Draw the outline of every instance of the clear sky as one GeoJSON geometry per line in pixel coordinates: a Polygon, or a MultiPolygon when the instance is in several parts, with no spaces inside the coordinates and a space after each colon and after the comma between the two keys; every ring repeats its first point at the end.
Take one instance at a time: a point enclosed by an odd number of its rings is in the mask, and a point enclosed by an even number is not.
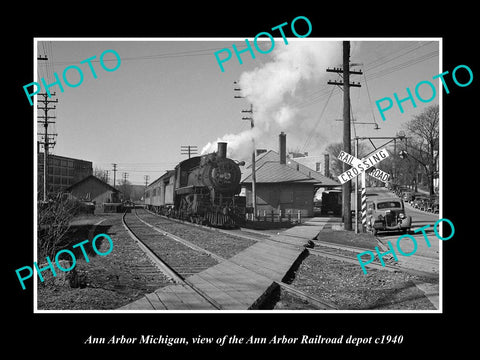
{"type": "MultiPolygon", "coordinates": [[[[143,184],[145,174],[153,181],[186,157],[179,152],[182,145],[196,145],[199,150],[228,134],[231,156],[241,160],[249,151],[240,134],[248,134],[250,122],[241,119],[249,114],[240,112],[254,102],[254,117],[257,126],[256,147],[277,150],[278,133],[285,130],[288,149],[305,151],[314,156],[321,156],[327,144],[342,141],[342,117],[343,96],[340,87],[327,84],[327,80],[341,80],[337,74],[325,72],[326,67],[341,67],[342,38],[326,42],[321,39],[289,39],[288,45],[276,37],[274,50],[266,55],[255,51],[255,59],[247,52],[242,54],[243,64],[239,63],[234,54],[221,71],[213,53],[219,49],[245,46],[244,39],[127,39],[55,39],[38,39],[36,56],[47,56],[49,61],[38,61],[38,78],[47,77],[53,83],[53,71],[61,77],[64,69],[71,64],[83,69],[84,81],[77,87],[64,86],[63,94],[56,85],[49,90],[56,91],[58,102],[54,113],[56,122],[52,130],[58,133],[54,154],[92,161],[95,167],[111,171],[113,163],[118,163],[117,180],[123,172],[129,173],[128,180],[134,184],[143,184]],[[98,61],[102,51],[114,49],[121,56],[121,65],[116,71],[105,72],[98,61]],[[241,79],[242,86],[251,90],[246,99],[236,99],[233,82],[241,79]],[[87,65],[79,62],[96,55],[96,60],[92,62],[98,78],[94,79],[87,65]]],[[[439,43],[436,39],[406,40],[381,39],[373,41],[351,39],[351,63],[357,64],[353,69],[363,70],[364,75],[351,75],[351,81],[360,82],[363,87],[350,89],[353,117],[360,122],[377,122],[381,129],[373,131],[374,125],[356,125],[352,136],[394,136],[403,125],[427,106],[439,102],[439,81],[431,78],[441,72],[439,65],[439,43]],[[417,102],[417,108],[406,102],[404,115],[395,107],[386,113],[387,120],[383,122],[375,104],[376,100],[398,93],[400,98],[406,96],[406,86],[413,91],[417,82],[429,79],[437,88],[437,97],[428,104],[417,102]]],[[[74,69],[68,72],[68,80],[74,84],[78,79],[74,69]]],[[[429,98],[432,91],[424,87],[424,97],[429,98]]],[[[106,61],[106,66],[113,67],[116,61],[106,61]]],[[[261,45],[264,50],[271,44],[267,41],[261,45]]],[[[110,53],[104,59],[114,60],[110,53]]]]}

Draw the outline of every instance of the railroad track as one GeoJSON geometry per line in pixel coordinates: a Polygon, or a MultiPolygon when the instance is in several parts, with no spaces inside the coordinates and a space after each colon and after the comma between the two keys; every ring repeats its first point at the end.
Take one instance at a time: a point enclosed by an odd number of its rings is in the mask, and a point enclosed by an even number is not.
{"type": "MultiPolygon", "coordinates": [[[[315,248],[308,249],[309,252],[314,255],[327,257],[336,260],[343,261],[359,265],[357,254],[367,251],[375,252],[372,249],[358,248],[350,246],[340,245],[317,241],[315,241],[315,248]],[[345,255],[346,251],[353,253],[352,255],[345,255]]],[[[389,258],[384,260],[385,266],[382,265],[376,257],[374,262],[364,265],[368,268],[391,271],[392,272],[396,272],[400,271],[429,278],[437,278],[439,274],[430,272],[412,269],[398,265],[394,260],[392,255],[389,258]]]]}
{"type": "Polygon", "coordinates": [[[191,284],[186,278],[191,275],[202,271],[217,264],[219,261],[206,252],[192,246],[187,246],[186,241],[180,241],[164,231],[142,221],[136,213],[126,219],[128,213],[124,213],[122,220],[124,227],[132,238],[139,246],[157,268],[175,283],[189,287],[217,309],[221,309],[220,305],[201,290],[191,284]]]}
{"type": "MultiPolygon", "coordinates": [[[[194,228],[201,229],[207,232],[220,234],[224,234],[233,239],[242,240],[248,240],[253,242],[270,241],[289,246],[295,247],[296,245],[283,241],[276,239],[270,234],[263,234],[259,232],[248,229],[241,228],[234,230],[217,228],[213,228],[209,226],[199,224],[191,223],[191,222],[173,218],[169,218],[163,215],[157,214],[152,212],[146,209],[145,212],[159,219],[164,219],[160,226],[168,225],[168,223],[176,223],[183,224],[188,227],[194,228]]],[[[294,237],[293,235],[287,235],[290,237],[294,237]]]]}
{"type": "MultiPolygon", "coordinates": [[[[172,241],[191,250],[189,253],[193,256],[200,256],[197,254],[202,254],[210,257],[218,263],[229,260],[221,256],[164,229],[171,223],[183,223],[182,225],[204,231],[218,233],[231,236],[238,241],[240,239],[256,241],[263,241],[259,238],[253,238],[247,234],[244,236],[238,236],[226,230],[205,228],[204,226],[167,218],[150,212],[146,212],[155,219],[155,225],[146,220],[138,215],[134,208],[135,217],[133,222],[130,218],[130,225],[124,222],[125,227],[159,269],[176,282],[185,284],[191,287],[202,296],[207,296],[203,292],[197,289],[190,284],[186,275],[192,274],[190,271],[186,273],[181,269],[180,271],[176,270],[178,266],[176,262],[168,259],[164,254],[168,254],[170,250],[167,250],[163,247],[171,247],[173,244],[163,238],[167,238],[172,241]],[[139,223],[150,229],[150,233],[144,233],[142,240],[134,233],[141,228],[139,223]],[[150,240],[151,232],[155,232],[159,236],[163,237],[161,243],[157,237],[157,242],[150,240]]],[[[274,281],[275,285],[297,297],[309,302],[313,307],[322,310],[337,309],[334,305],[321,300],[298,289],[286,283],[279,281],[274,281]]],[[[263,240],[273,241],[271,238],[263,236],[263,240]]],[[[202,269],[196,268],[196,272],[202,271],[202,269]]],[[[248,268],[248,270],[255,272],[254,269],[248,268]]],[[[285,244],[290,245],[292,244],[276,241],[285,244]]],[[[212,299],[207,298],[210,303],[212,299]]],[[[268,302],[268,298],[263,301],[268,302]]],[[[216,307],[219,308],[218,303],[216,307]]]]}
{"type": "Polygon", "coordinates": [[[214,228],[210,226],[199,224],[194,223],[184,220],[174,218],[170,218],[164,215],[155,213],[149,210],[145,209],[145,212],[160,219],[162,219],[166,222],[183,224],[192,227],[202,229],[207,231],[226,234],[230,236],[248,240],[259,241],[270,237],[269,235],[256,233],[252,231],[246,231],[245,229],[235,230],[230,230],[218,228],[214,228]]]}

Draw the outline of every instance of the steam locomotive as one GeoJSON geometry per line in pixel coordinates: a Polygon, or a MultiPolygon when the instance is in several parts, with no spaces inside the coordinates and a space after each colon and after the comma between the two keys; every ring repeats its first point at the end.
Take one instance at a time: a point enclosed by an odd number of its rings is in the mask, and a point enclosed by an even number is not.
{"type": "Polygon", "coordinates": [[[179,163],[174,170],[168,172],[147,187],[145,195],[145,204],[148,209],[161,214],[201,224],[205,224],[218,227],[234,227],[242,225],[245,220],[245,197],[239,196],[241,175],[239,164],[226,156],[227,144],[219,141],[217,152],[190,158],[179,163]]]}

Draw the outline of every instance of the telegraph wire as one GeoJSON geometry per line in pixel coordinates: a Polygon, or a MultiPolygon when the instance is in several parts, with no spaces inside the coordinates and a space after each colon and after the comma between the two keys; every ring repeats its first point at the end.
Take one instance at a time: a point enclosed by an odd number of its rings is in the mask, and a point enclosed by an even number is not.
{"type": "MultiPolygon", "coordinates": [[[[372,73],[365,77],[365,81],[377,79],[388,75],[392,73],[406,68],[427,60],[436,56],[438,56],[438,51],[433,51],[418,58],[408,60],[402,63],[393,66],[388,68],[382,69],[376,72],[372,73]]],[[[300,101],[292,105],[296,106],[300,108],[306,107],[322,100],[329,96],[327,91],[323,91],[327,88],[325,84],[325,89],[316,90],[306,95],[308,98],[314,94],[318,93],[318,95],[314,96],[307,100],[300,101]]],[[[366,66],[367,71],[377,67],[383,65],[384,63],[371,67],[366,66]]],[[[412,51],[408,51],[407,53],[400,55],[395,58],[397,58],[406,54],[412,51]]],[[[417,48],[412,50],[416,50],[417,48]]]]}
{"type": "MultiPolygon", "coordinates": [[[[206,56],[213,55],[212,51],[216,51],[226,49],[222,47],[215,48],[208,48],[193,50],[189,50],[163,53],[151,55],[136,56],[124,57],[121,58],[122,62],[125,61],[150,60],[171,58],[184,57],[206,56]]],[[[73,61],[60,61],[54,63],[60,65],[70,64],[78,62],[78,60],[73,61]]],[[[262,47],[263,43],[261,42],[256,43],[260,49],[265,51],[268,50],[266,47],[262,47]]],[[[244,45],[240,45],[236,47],[240,50],[242,50],[248,46],[244,45]]],[[[117,59],[104,59],[103,62],[113,61],[117,61],[117,59]]],[[[99,59],[95,59],[90,62],[99,62],[99,59]]]]}
{"type": "Polygon", "coordinates": [[[310,132],[308,137],[303,147],[302,148],[301,152],[304,152],[308,145],[312,139],[314,135],[315,131],[324,115],[326,109],[330,99],[333,93],[336,88],[332,86],[332,90],[331,90],[328,98],[314,126],[310,132]]]}

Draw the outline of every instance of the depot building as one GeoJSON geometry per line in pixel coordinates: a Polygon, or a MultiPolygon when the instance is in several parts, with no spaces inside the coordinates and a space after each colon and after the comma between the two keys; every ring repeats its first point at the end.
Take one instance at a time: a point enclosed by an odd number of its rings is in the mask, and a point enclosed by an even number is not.
{"type": "MultiPolygon", "coordinates": [[[[324,162],[325,174],[316,171],[291,158],[287,158],[286,147],[286,135],[282,132],[279,136],[279,152],[269,150],[256,155],[255,162],[255,176],[256,208],[260,216],[272,213],[285,215],[289,213],[294,217],[300,212],[302,217],[313,217],[314,198],[316,193],[320,188],[329,189],[340,185],[337,181],[328,177],[329,171],[328,156],[324,162]]],[[[246,197],[247,207],[252,207],[252,174],[251,163],[245,169],[242,175],[242,191],[246,197]]]]}

